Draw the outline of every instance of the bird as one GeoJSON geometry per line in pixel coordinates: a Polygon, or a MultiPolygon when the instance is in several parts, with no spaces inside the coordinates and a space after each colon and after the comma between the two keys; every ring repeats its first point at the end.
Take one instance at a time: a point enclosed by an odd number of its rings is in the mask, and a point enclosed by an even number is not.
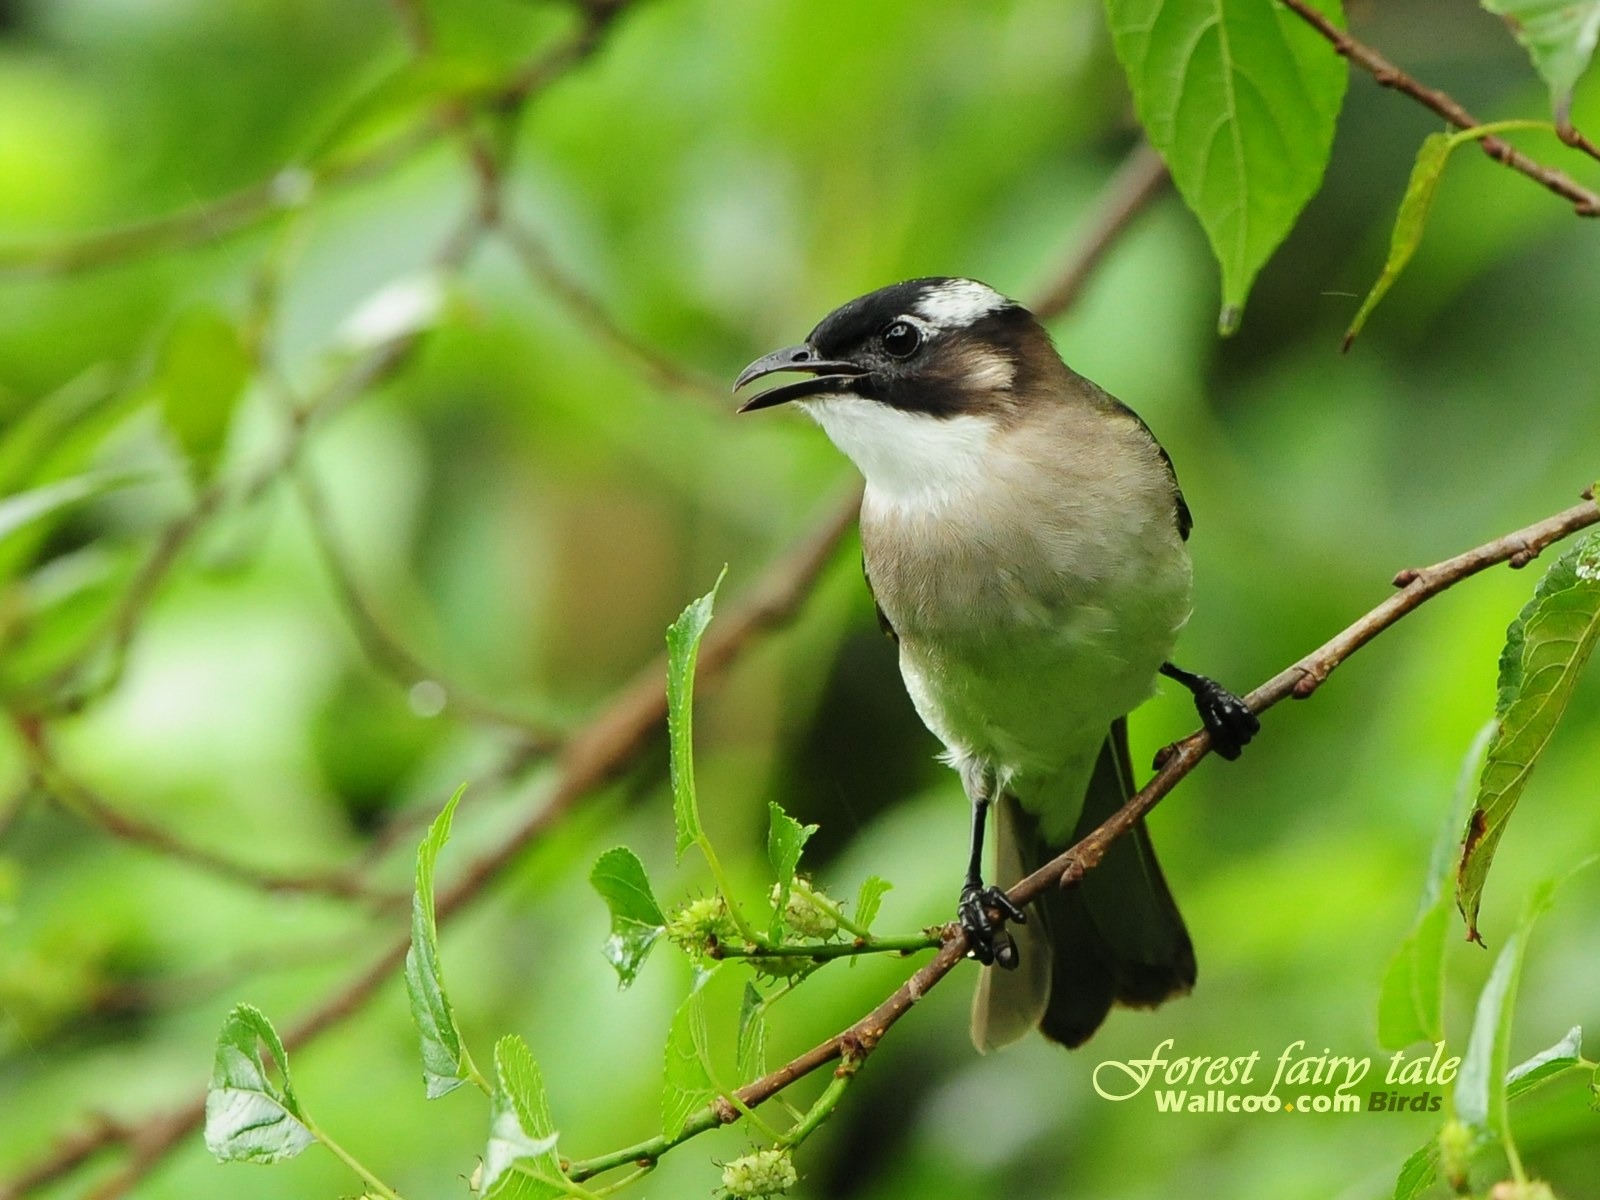
{"type": "Polygon", "coordinates": [[[896,642],[900,672],[918,716],[944,747],[942,759],[957,772],[971,809],[971,840],[956,915],[982,968],[972,1008],[971,1036],[980,1053],[1015,1042],[1037,1028],[1050,1040],[1074,1048],[1090,1038],[1115,1004],[1149,1008],[1190,991],[1197,977],[1193,946],[1141,820],[1071,887],[1052,888],[1022,909],[1004,891],[1099,825],[1134,793],[1126,715],[1154,693],[1162,675],[1189,689],[1215,751],[1234,759],[1260,726],[1244,702],[1211,679],[1176,667],[1170,655],[1191,611],[1190,513],[1168,454],[1133,410],[1066,365],[1044,326],[1027,308],[976,279],[940,276],[908,280],[859,296],[829,313],[801,343],[758,358],[738,375],[733,392],[770,375],[795,371],[807,377],[761,390],[738,407],[744,413],[792,403],[813,419],[865,477],[859,520],[864,574],[883,630],[896,642]],[[992,809],[995,871],[984,883],[984,841],[992,809]]]}

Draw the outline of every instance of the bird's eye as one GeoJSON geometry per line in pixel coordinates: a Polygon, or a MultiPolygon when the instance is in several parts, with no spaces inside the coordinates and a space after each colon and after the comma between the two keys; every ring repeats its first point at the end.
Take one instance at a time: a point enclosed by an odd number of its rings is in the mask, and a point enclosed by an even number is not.
{"type": "Polygon", "coordinates": [[[886,326],[881,335],[881,342],[884,349],[891,357],[903,359],[910,357],[918,350],[922,342],[922,336],[919,330],[908,322],[903,320],[897,320],[886,326]]]}

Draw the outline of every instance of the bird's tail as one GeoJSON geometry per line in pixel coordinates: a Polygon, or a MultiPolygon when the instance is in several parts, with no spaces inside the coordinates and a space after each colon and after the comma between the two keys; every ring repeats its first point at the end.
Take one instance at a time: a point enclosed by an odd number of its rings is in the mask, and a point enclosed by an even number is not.
{"type": "MultiPolygon", "coordinates": [[[[1111,843],[1101,861],[1072,889],[1050,888],[1028,908],[1029,923],[1014,929],[1021,961],[1015,972],[985,967],[974,1003],[971,1036],[981,1051],[1017,1040],[1036,1026],[1050,1039],[1075,1048],[1095,1033],[1114,1003],[1150,1008],[1193,988],[1197,968],[1188,932],[1162,874],[1143,820],[1131,831],[1111,843]]],[[[995,825],[998,885],[1008,888],[1097,827],[1134,793],[1125,720],[1119,718],[1112,726],[1090,778],[1079,822],[1071,839],[1058,846],[1044,836],[1039,820],[1008,794],[998,801],[995,825]]]]}

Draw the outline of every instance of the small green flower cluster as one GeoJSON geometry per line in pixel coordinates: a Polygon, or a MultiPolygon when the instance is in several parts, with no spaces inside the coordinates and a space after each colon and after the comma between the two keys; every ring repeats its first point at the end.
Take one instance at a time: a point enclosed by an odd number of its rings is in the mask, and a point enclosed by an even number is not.
{"type": "MultiPolygon", "coordinates": [[[[802,937],[824,940],[836,934],[839,928],[836,905],[818,888],[805,878],[796,876],[792,882],[784,913],[784,923],[791,930],[802,937]]],[[[782,889],[776,884],[771,894],[771,902],[777,905],[782,889]]]]}
{"type": "Polygon", "coordinates": [[[797,1173],[787,1150],[772,1149],[758,1151],[725,1164],[721,1180],[726,1194],[743,1200],[763,1200],[786,1193],[797,1181],[797,1173]]]}
{"type": "Polygon", "coordinates": [[[693,900],[671,918],[666,927],[667,937],[683,949],[693,953],[705,954],[718,942],[737,936],[737,929],[728,911],[726,900],[719,894],[693,900]]]}

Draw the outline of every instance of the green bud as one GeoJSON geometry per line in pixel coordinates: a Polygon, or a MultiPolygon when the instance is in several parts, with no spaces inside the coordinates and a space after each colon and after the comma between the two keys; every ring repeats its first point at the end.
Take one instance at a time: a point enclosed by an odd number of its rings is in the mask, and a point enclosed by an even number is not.
{"type": "Polygon", "coordinates": [[[761,1200],[786,1193],[797,1181],[797,1174],[787,1150],[770,1149],[757,1151],[726,1164],[723,1169],[722,1184],[727,1195],[745,1200],[761,1200]]]}
{"type": "MultiPolygon", "coordinates": [[[[797,876],[792,881],[784,916],[786,926],[800,936],[815,939],[826,939],[838,932],[838,924],[831,901],[822,891],[804,878],[797,876]]],[[[776,905],[781,892],[781,885],[774,885],[770,900],[776,905]]]]}
{"type": "Polygon", "coordinates": [[[1442,1175],[1457,1194],[1465,1194],[1469,1189],[1469,1166],[1477,1141],[1476,1135],[1470,1127],[1457,1120],[1448,1121],[1441,1129],[1437,1137],[1442,1175]]]}
{"type": "Polygon", "coordinates": [[[667,937],[683,949],[700,953],[706,953],[712,944],[737,935],[737,930],[729,914],[726,901],[721,894],[694,899],[671,918],[666,927],[667,937]]]}

